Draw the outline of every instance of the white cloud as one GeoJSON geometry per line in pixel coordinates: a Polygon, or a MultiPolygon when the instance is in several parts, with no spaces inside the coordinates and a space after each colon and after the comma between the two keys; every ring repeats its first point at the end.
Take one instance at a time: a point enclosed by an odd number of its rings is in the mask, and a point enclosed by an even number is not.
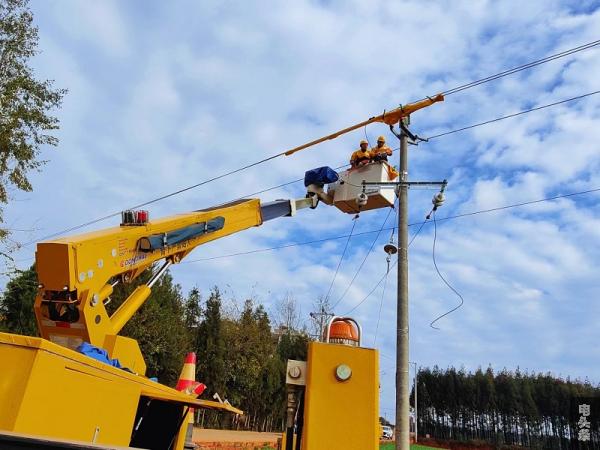
{"type": "Polygon", "coordinates": [[[75,0],[44,5],[39,1],[31,5],[34,9],[45,8],[43,11],[50,13],[66,39],[93,46],[91,48],[100,50],[110,57],[126,57],[130,55],[130,43],[131,37],[128,32],[128,27],[121,17],[120,3],[109,0],[98,2],[83,2],[75,0]]]}

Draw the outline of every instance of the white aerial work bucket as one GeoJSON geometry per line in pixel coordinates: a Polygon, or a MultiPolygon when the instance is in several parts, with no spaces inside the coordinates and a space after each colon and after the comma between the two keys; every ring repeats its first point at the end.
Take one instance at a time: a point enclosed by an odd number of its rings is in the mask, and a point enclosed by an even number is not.
{"type": "Polygon", "coordinates": [[[396,198],[395,190],[389,187],[383,188],[376,186],[367,186],[363,188],[362,182],[390,182],[397,181],[398,177],[392,178],[390,174],[394,173],[390,165],[384,161],[370,163],[357,168],[352,168],[346,171],[339,173],[339,179],[336,183],[329,184],[328,195],[333,198],[333,205],[342,211],[351,214],[363,211],[393,206],[396,198]],[[366,205],[359,207],[357,200],[359,195],[364,192],[368,198],[366,205]]]}

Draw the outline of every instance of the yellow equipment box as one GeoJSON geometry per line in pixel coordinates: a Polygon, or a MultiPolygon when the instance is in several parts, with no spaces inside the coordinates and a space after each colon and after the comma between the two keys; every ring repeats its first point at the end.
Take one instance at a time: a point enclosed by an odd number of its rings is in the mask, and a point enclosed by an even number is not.
{"type": "Polygon", "coordinates": [[[0,360],[2,364],[2,376],[0,380],[0,429],[18,433],[103,444],[160,449],[181,449],[187,426],[186,418],[189,407],[222,409],[239,414],[243,413],[230,405],[196,399],[144,377],[116,368],[44,339],[4,333],[0,333],[0,360]]]}
{"type": "Polygon", "coordinates": [[[304,417],[304,430],[302,445],[302,450],[329,450],[333,449],[356,450],[377,450],[379,446],[379,415],[378,354],[377,350],[338,344],[315,342],[310,342],[308,353],[304,417]]]}

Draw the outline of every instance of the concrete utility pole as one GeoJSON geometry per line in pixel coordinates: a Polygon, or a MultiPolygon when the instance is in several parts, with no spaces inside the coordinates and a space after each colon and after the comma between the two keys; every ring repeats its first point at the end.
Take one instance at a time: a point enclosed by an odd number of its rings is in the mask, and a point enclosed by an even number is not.
{"type": "Polygon", "coordinates": [[[413,141],[419,141],[418,136],[412,134],[408,129],[409,117],[405,117],[400,124],[401,134],[397,135],[391,126],[392,131],[400,140],[400,167],[399,182],[362,182],[363,187],[376,186],[380,188],[395,188],[399,198],[398,237],[398,265],[397,300],[397,327],[396,384],[395,450],[409,450],[410,446],[409,369],[409,338],[408,283],[408,190],[410,186],[441,186],[441,191],[433,197],[434,212],[444,201],[443,193],[448,181],[408,181],[408,137],[413,141]]]}
{"type": "Polygon", "coordinates": [[[326,325],[331,317],[333,317],[333,313],[327,312],[322,305],[319,312],[312,312],[308,315],[314,319],[318,322],[319,329],[319,333],[317,337],[317,341],[324,341],[324,330],[326,325]]]}
{"type": "Polygon", "coordinates": [[[409,353],[408,290],[408,162],[408,138],[405,132],[401,130],[400,139],[400,183],[398,187],[399,203],[398,228],[398,256],[397,311],[397,339],[396,344],[397,348],[396,363],[396,429],[395,450],[409,450],[410,446],[409,439],[409,394],[408,389],[409,375],[408,371],[409,353]]]}
{"type": "Polygon", "coordinates": [[[414,365],[414,399],[415,425],[414,430],[415,428],[415,443],[419,442],[418,441],[418,398],[417,394],[418,390],[418,375],[417,362],[408,362],[414,365]]]}

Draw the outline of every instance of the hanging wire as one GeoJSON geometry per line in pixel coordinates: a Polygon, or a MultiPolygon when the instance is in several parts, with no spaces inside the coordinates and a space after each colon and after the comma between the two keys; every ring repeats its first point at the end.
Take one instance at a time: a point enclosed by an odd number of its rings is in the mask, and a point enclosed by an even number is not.
{"type": "Polygon", "coordinates": [[[384,298],[385,295],[387,282],[390,269],[389,258],[388,260],[388,265],[386,274],[385,274],[383,287],[379,308],[378,317],[376,325],[375,334],[374,336],[373,347],[375,347],[377,339],[378,331],[381,315],[384,298]]]}
{"type": "MultiPolygon", "coordinates": [[[[229,176],[259,165],[284,155],[286,153],[284,152],[267,157],[260,160],[210,178],[195,184],[172,192],[155,198],[151,200],[132,206],[126,209],[138,209],[185,192],[210,183],[229,176]]],[[[116,216],[121,215],[121,210],[78,225],[53,233],[47,235],[41,238],[29,241],[23,244],[22,247],[25,247],[37,242],[48,239],[86,227],[116,216]]]]}
{"type": "MultiPolygon", "coordinates": [[[[351,313],[361,305],[368,299],[384,280],[387,275],[387,273],[386,272],[377,283],[365,297],[357,304],[347,312],[343,315],[345,316],[351,313]]],[[[390,267],[390,271],[397,264],[397,260],[395,260],[390,267]]]]}
{"type": "Polygon", "coordinates": [[[362,268],[366,262],[367,259],[371,253],[381,233],[384,229],[386,224],[393,209],[390,208],[386,217],[374,240],[373,240],[369,249],[355,273],[353,277],[341,296],[331,308],[332,310],[343,300],[353,284],[362,268]]]}
{"type": "MultiPolygon", "coordinates": [[[[398,260],[396,258],[384,275],[364,298],[347,312],[343,315],[345,316],[351,313],[355,310],[361,305],[370,297],[380,284],[384,281],[387,276],[388,272],[397,265],[398,260]]],[[[412,237],[408,245],[409,248],[421,231],[424,225],[428,221],[423,221],[421,225],[417,231],[412,237]]]]}
{"type": "MultiPolygon", "coordinates": [[[[384,281],[384,285],[380,303],[377,322],[376,327],[374,341],[373,346],[375,347],[381,315],[385,292],[387,281],[388,275],[391,268],[390,265],[390,257],[388,256],[387,260],[388,266],[387,271],[385,275],[384,281]]],[[[419,228],[413,235],[407,246],[410,247],[414,240],[418,236],[422,229],[425,224],[428,220],[426,220],[421,223],[419,228]]],[[[394,231],[392,228],[391,241],[393,241],[394,231]]]]}
{"type": "Polygon", "coordinates": [[[364,130],[365,139],[367,142],[370,150],[371,146],[367,133],[367,125],[365,125],[364,130]]]}
{"type": "Polygon", "coordinates": [[[450,310],[441,315],[436,318],[430,323],[430,327],[439,330],[441,329],[433,325],[437,322],[437,321],[462,307],[464,303],[464,299],[462,295],[447,281],[441,273],[437,265],[436,258],[436,254],[437,228],[436,213],[432,212],[434,227],[434,236],[432,250],[432,258],[435,269],[437,273],[441,279],[446,285],[450,290],[456,294],[460,300],[459,304],[450,310]]]}
{"type": "MultiPolygon", "coordinates": [[[[385,294],[388,277],[390,270],[390,263],[393,252],[392,250],[388,250],[384,247],[387,253],[386,261],[387,265],[387,270],[385,275],[383,288],[379,308],[378,315],[375,332],[374,336],[373,347],[375,347],[377,339],[379,325],[381,317],[381,313],[385,294]]],[[[393,229],[390,236],[390,240],[389,244],[394,247],[394,231],[393,229]]],[[[399,218],[399,209],[397,217],[399,218]]],[[[397,253],[397,247],[396,250],[397,253]]]]}
{"type": "Polygon", "coordinates": [[[352,225],[350,233],[347,239],[341,256],[335,271],[333,278],[331,282],[327,293],[325,297],[325,301],[329,299],[331,292],[342,262],[346,253],[349,243],[354,231],[356,223],[358,218],[356,216],[352,221],[352,225]]]}
{"type": "Polygon", "coordinates": [[[428,221],[429,220],[422,221],[417,231],[413,235],[410,241],[409,242],[408,246],[409,248],[415,239],[419,234],[424,226],[428,221]]]}

